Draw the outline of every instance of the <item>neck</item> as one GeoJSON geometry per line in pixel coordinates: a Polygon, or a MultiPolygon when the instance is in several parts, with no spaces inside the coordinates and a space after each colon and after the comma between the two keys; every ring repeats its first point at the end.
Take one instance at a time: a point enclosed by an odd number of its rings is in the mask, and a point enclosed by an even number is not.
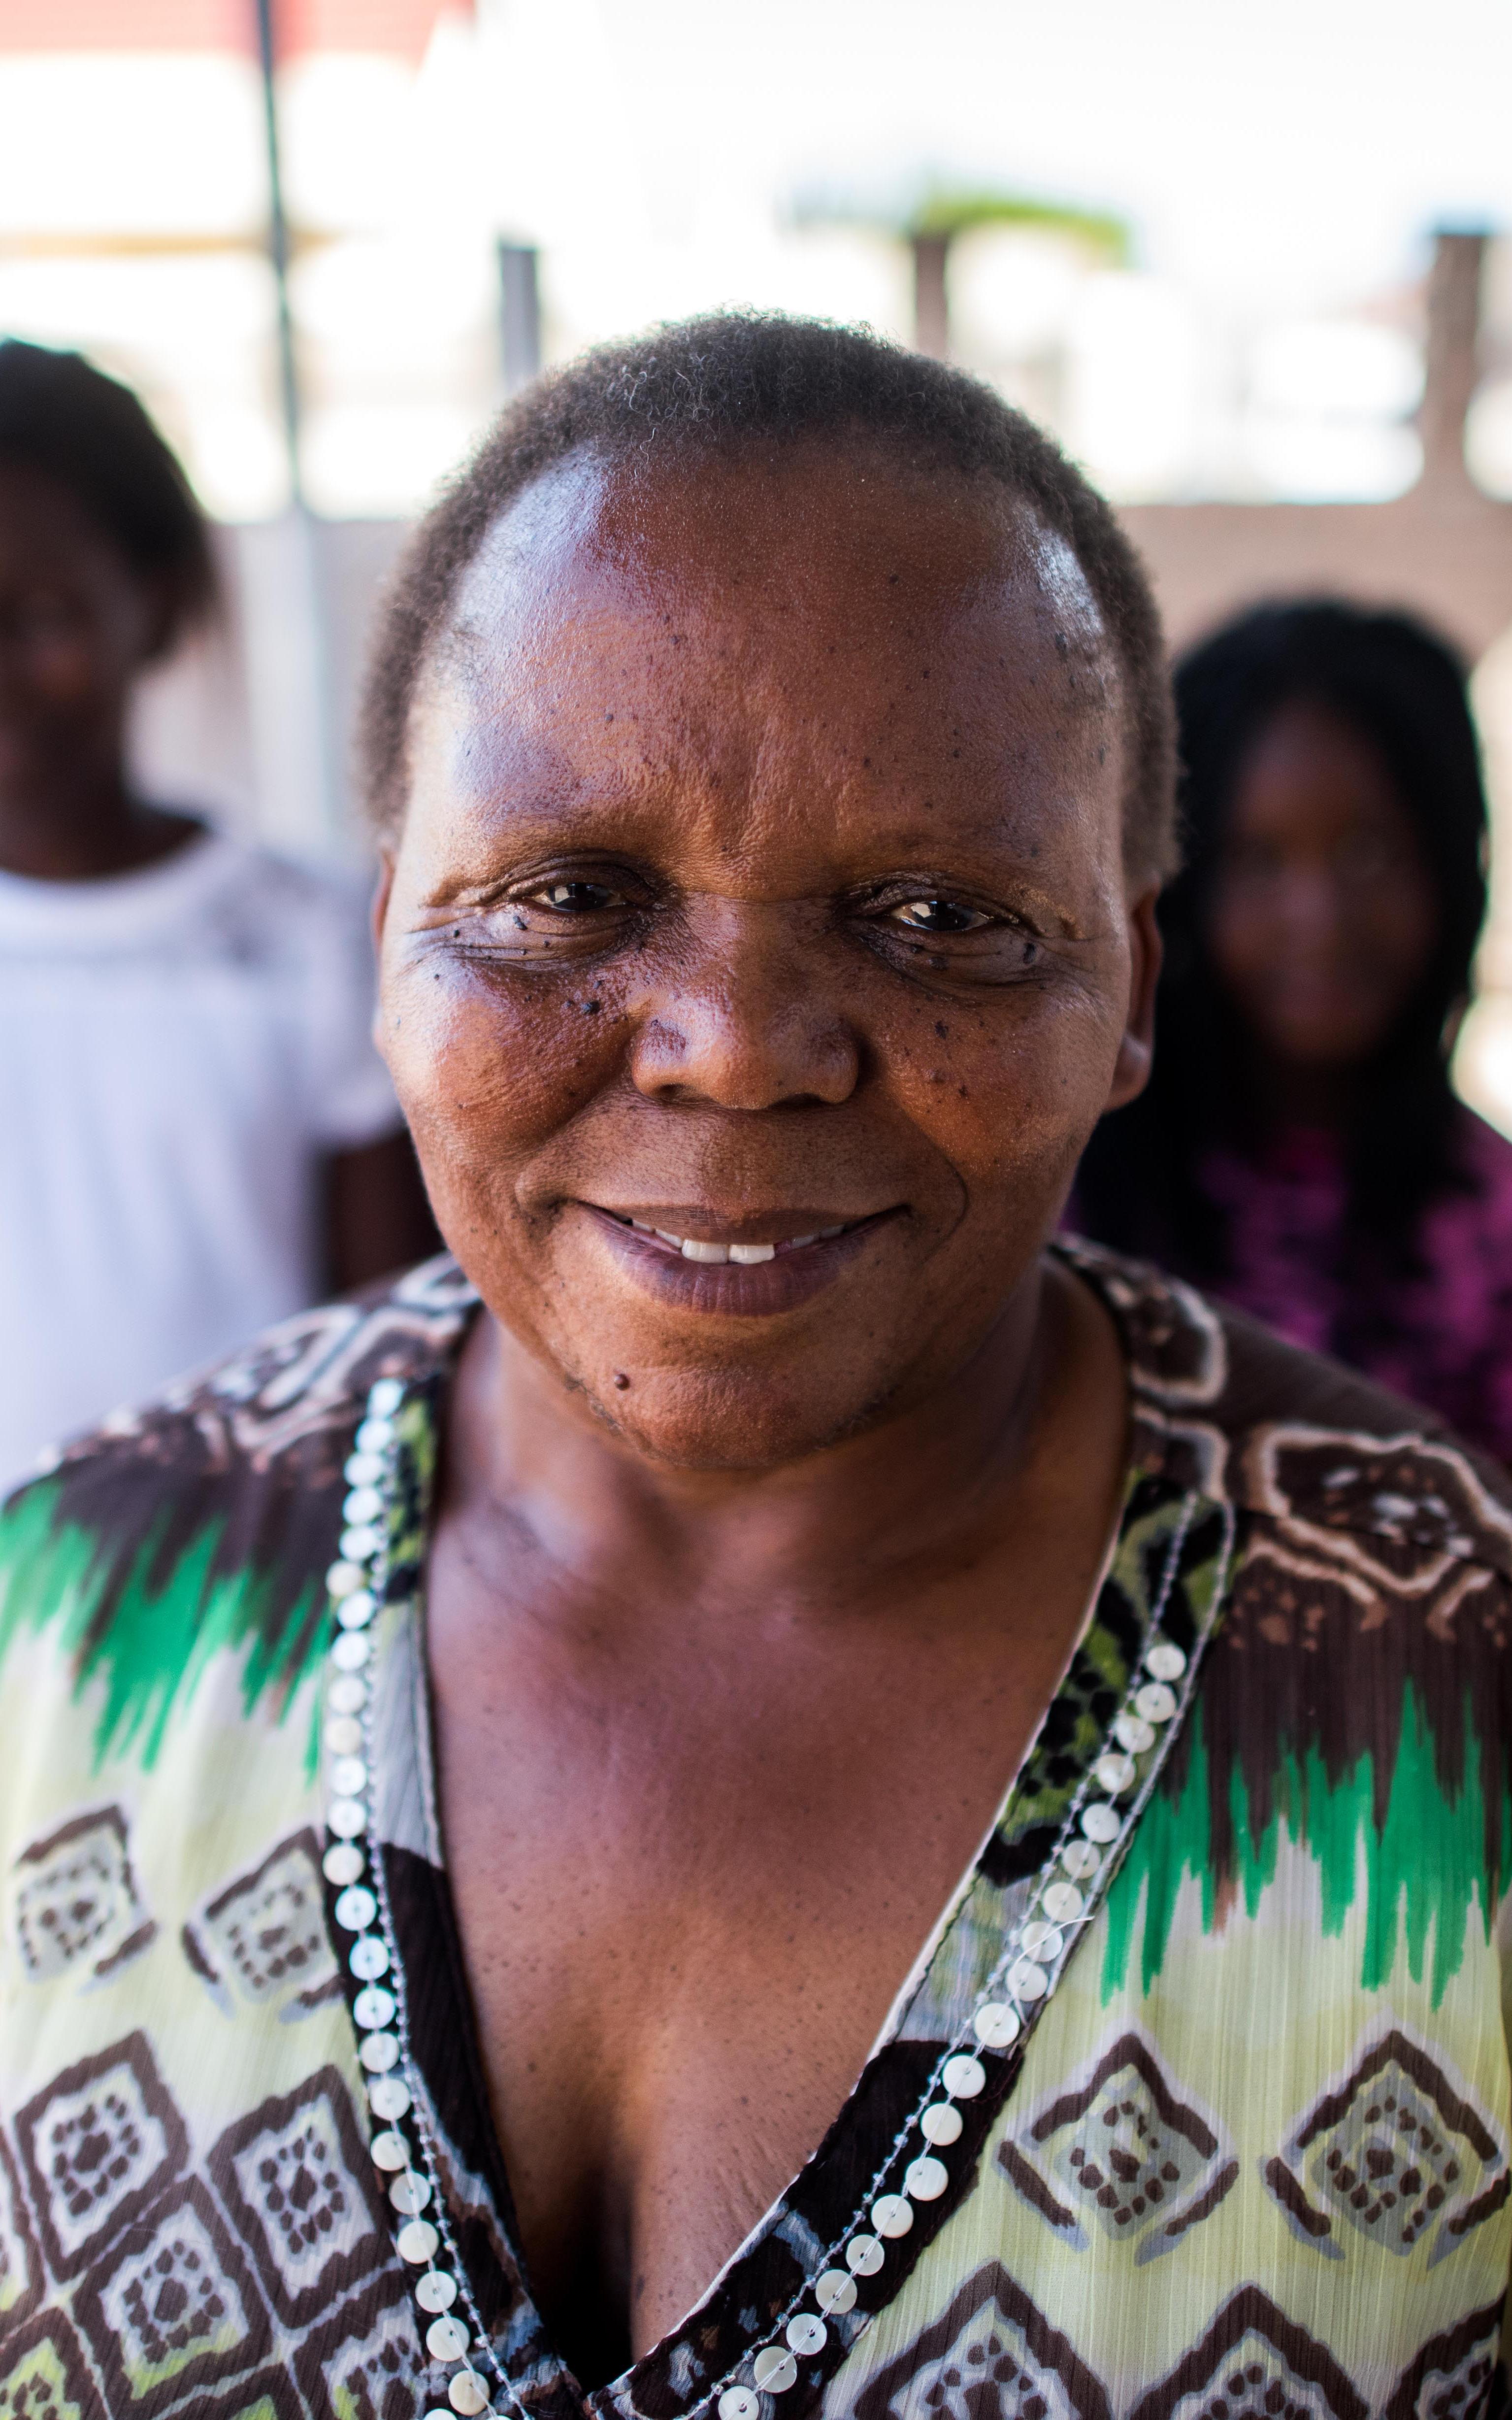
{"type": "Polygon", "coordinates": [[[0,786],[0,870],[36,879],[60,881],[86,880],[139,869],[171,854],[201,828],[193,818],[145,804],[132,796],[118,758],[105,765],[82,768],[39,788],[21,783],[0,786]]]}
{"type": "Polygon", "coordinates": [[[1037,1264],[969,1361],[920,1401],[862,1433],[770,1471],[690,1471],[656,1464],[605,1429],[485,1311],[461,1354],[448,1444],[447,1510],[517,1552],[522,1544],[579,1581],[635,1574],[634,1590],[687,1606],[701,1597],[741,1598],[791,1609],[874,1606],[893,1590],[964,1569],[1000,1535],[1016,1496],[1076,1440],[1058,1436],[1057,1417],[1075,1391],[1094,1326],[1100,1374],[1119,1359],[1110,1322],[1083,1286],[1053,1264],[1037,1264]]]}
{"type": "Polygon", "coordinates": [[[1263,1127],[1272,1133],[1300,1126],[1343,1133],[1350,1125],[1359,1100],[1359,1077],[1355,1068],[1308,1064],[1263,1058],[1252,1065],[1252,1096],[1263,1127]]]}

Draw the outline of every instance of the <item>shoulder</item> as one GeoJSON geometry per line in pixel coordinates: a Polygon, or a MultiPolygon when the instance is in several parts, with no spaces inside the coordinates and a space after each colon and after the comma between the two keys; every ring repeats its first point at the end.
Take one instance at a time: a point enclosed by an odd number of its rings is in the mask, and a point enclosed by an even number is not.
{"type": "Polygon", "coordinates": [[[1154,1268],[1074,1240],[1062,1247],[1066,1257],[1101,1293],[1120,1324],[1128,1351],[1134,1412],[1149,1452],[1183,1483],[1220,1498],[1253,1524],[1274,1525],[1339,1557],[1399,1575],[1430,1561],[1447,1570],[1472,1564],[1512,1582],[1512,1483],[1504,1470],[1458,1438],[1440,1419],[1329,1359],[1290,1345],[1242,1313],[1219,1305],[1154,1268]]]}
{"type": "Polygon", "coordinates": [[[1149,1813],[1136,1825],[1119,1885],[1120,1960],[1137,1951],[1146,1986],[1193,1941],[1239,1943],[1251,1922],[1257,1978],[1293,1965],[1288,1980],[1363,2035],[1373,2010],[1422,2040],[1443,2040],[1448,1993],[1466,2013],[1464,2042],[1500,2037],[1495,1922],[1507,1887],[1512,1816],[1512,1493],[1505,1479],[1430,1415],[1325,1359],[1295,1348],[1153,1270],[1073,1244],[1066,1255],[1102,1293],[1122,1326],[1131,1373],[1137,1472],[1167,1512],[1179,1501],[1182,1559],[1168,1550],[1153,1575],[1174,1637],[1188,1623],[1197,1662],[1149,1813]]]}
{"type": "Polygon", "coordinates": [[[235,1673],[239,1701],[277,1711],[312,1668],[325,1618],[323,1575],[338,1550],[347,1456],[368,1388],[379,1375],[440,1382],[475,1297],[448,1255],[414,1269],[383,1293],[303,1312],[259,1336],[240,1351],[70,1444],[0,1509],[0,1704],[51,1705],[56,1717],[101,1726],[96,1753],[161,1736],[220,1664],[235,1673]]]}

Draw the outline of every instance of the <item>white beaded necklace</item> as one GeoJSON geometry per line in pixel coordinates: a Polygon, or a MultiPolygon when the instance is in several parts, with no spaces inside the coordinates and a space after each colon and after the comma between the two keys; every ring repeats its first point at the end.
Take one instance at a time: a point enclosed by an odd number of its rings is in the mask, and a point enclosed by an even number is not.
{"type": "MultiPolygon", "coordinates": [[[[764,2397],[782,2397],[797,2382],[799,2360],[819,2354],[857,2300],[857,2282],[884,2270],[889,2246],[912,2231],[917,2206],[940,2199],[951,2184],[946,2155],[964,2132],[960,2104],[979,2098],[989,2082],[979,2051],[1003,2054],[1019,2045],[1054,1993],[1077,1935],[1088,1924],[1154,1782],[1196,1680],[1196,1662],[1160,1630],[1198,1498],[1192,1494],[1181,1506],[1142,1654],[1104,1745],[1074,1795],[1022,1917],[1015,1923],[964,2026],[941,2054],[917,2104],[895,2134],[848,2225],[767,2331],[767,2339],[688,2406],[688,2420],[716,2402],[719,2420],[764,2420],[764,2397]],[[892,2190],[883,2190],[903,2154],[909,2154],[892,2190]]],[[[447,2220],[435,2151],[410,2053],[405,1987],[380,1857],[367,1846],[372,1812],[372,1625],[386,1589],[390,1512],[399,1444],[394,1420],[407,1388],[388,1377],[374,1384],[344,1473],[349,1484],[339,1557],[326,1577],[335,1621],[324,1724],[327,1844],[323,1871],[337,1890],[335,1921],[351,1939],[347,1962],[361,1985],[352,2010],[377,2131],[369,2147],[395,2216],[395,2249],[411,2270],[422,2334],[432,2361],[448,2368],[448,2413],[437,2406],[424,2420],[496,2413],[491,2391],[473,2361],[477,2351],[519,2420],[523,2411],[488,2342],[447,2220]]]]}

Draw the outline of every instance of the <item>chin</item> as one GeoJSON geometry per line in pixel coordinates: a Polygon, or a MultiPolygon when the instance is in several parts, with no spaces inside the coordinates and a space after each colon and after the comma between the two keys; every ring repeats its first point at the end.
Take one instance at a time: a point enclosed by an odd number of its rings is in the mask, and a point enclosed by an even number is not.
{"type": "Polygon", "coordinates": [[[683,1370],[655,1371],[616,1390],[611,1371],[577,1380],[597,1416],[638,1452],[668,1466],[693,1471],[769,1471],[804,1459],[869,1428],[885,1414],[896,1392],[892,1386],[863,1387],[849,1395],[834,1385],[835,1373],[827,1371],[812,1388],[729,1369],[700,1373],[683,1370]]]}

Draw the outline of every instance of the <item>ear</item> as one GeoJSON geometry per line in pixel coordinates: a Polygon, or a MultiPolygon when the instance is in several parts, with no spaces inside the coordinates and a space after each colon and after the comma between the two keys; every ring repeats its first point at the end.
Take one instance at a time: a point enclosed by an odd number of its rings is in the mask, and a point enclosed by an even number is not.
{"type": "Polygon", "coordinates": [[[1130,942],[1130,985],[1126,1018],[1106,1106],[1109,1110],[1123,1106],[1142,1092],[1149,1077],[1153,1052],[1156,991],[1163,955],[1163,944],[1156,915],[1160,885],[1151,882],[1134,898],[1128,909],[1130,942]]]}

